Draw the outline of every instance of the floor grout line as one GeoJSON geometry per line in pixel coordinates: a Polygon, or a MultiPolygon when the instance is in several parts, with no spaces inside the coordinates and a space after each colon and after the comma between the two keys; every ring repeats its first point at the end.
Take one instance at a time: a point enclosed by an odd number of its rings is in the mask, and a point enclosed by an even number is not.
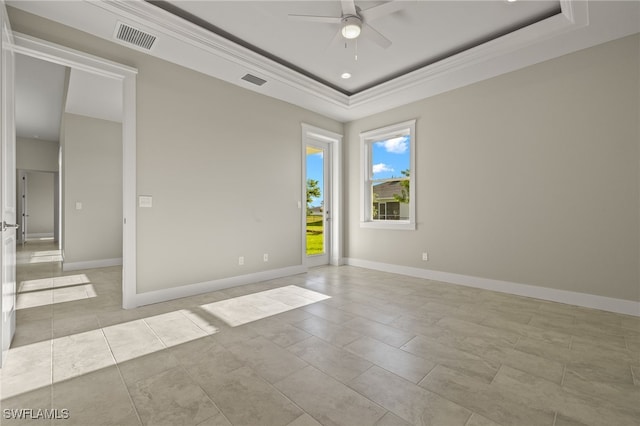
{"type": "Polygon", "coordinates": [[[126,390],[129,400],[140,425],[144,424],[142,420],[139,412],[132,395],[121,371],[120,366],[116,358],[110,343],[105,333],[103,328],[100,328],[101,333],[108,347],[117,370],[122,384],[126,390]]]}
{"type": "MultiPolygon", "coordinates": [[[[206,396],[207,398],[224,418],[232,425],[233,424],[231,421],[209,394],[202,387],[189,371],[179,362],[179,366],[191,380],[194,384],[198,386],[206,396]]],[[[208,418],[208,419],[214,417],[212,416],[208,418]]],[[[207,420],[205,419],[202,423],[207,420]]],[[[231,370],[234,371],[236,370],[231,370]]]]}

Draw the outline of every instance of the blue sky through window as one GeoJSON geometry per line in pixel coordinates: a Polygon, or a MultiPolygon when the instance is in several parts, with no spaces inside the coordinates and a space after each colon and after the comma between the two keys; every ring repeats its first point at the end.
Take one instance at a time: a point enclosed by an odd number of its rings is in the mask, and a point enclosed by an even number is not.
{"type": "MultiPolygon", "coordinates": [[[[323,182],[324,184],[323,173],[323,168],[324,160],[322,151],[306,155],[306,161],[307,179],[313,179],[318,181],[321,194],[324,194],[323,182]]],[[[315,207],[320,206],[323,197],[318,198],[314,198],[309,207],[315,207]]]]}
{"type": "Polygon", "coordinates": [[[373,143],[371,148],[372,158],[373,179],[387,179],[395,177],[403,177],[401,171],[410,169],[410,144],[409,135],[405,135],[373,143]]]}

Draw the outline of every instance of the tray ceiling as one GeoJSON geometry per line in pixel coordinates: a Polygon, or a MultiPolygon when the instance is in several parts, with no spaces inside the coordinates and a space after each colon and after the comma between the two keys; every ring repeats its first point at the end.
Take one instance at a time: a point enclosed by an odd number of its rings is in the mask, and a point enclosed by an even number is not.
{"type": "MultiPolygon", "coordinates": [[[[114,0],[107,1],[8,1],[11,6],[215,77],[247,89],[288,102],[344,122],[380,112],[537,63],[635,33],[640,32],[640,2],[622,1],[564,0],[554,1],[498,0],[452,1],[399,0],[402,4],[398,11],[375,20],[371,25],[393,42],[386,50],[362,37],[358,38],[357,57],[355,42],[334,37],[338,29],[333,25],[294,21],[288,18],[288,14],[338,16],[342,11],[338,0],[240,1],[170,1],[114,0]],[[151,49],[143,49],[116,38],[117,30],[123,23],[152,37],[154,41],[151,49]],[[339,77],[346,72],[351,74],[350,80],[339,77]]],[[[356,1],[358,7],[365,11],[384,2],[356,1]]]]}
{"type": "MultiPolygon", "coordinates": [[[[398,11],[374,20],[370,24],[393,43],[385,49],[363,36],[355,40],[334,39],[340,25],[304,22],[290,19],[289,15],[341,16],[341,2],[326,1],[154,1],[153,4],[213,32],[231,39],[246,47],[349,95],[357,93],[540,21],[561,13],[560,1],[423,1],[395,0],[402,5],[398,11]],[[340,78],[345,71],[352,76],[348,79],[340,78]]],[[[358,1],[356,6],[365,11],[385,2],[358,1]]]]}

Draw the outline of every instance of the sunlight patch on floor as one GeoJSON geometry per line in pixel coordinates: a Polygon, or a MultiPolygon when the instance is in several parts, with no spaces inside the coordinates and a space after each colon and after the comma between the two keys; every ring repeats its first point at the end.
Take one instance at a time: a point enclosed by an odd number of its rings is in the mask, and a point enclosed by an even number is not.
{"type": "Polygon", "coordinates": [[[18,265],[31,264],[48,263],[55,262],[59,262],[63,260],[60,250],[42,250],[44,251],[24,252],[18,252],[16,255],[16,261],[18,265]]]}
{"type": "MultiPolygon", "coordinates": [[[[231,326],[237,326],[312,304],[331,297],[317,292],[291,285],[190,308],[181,309],[129,321],[98,329],[72,334],[11,349],[11,356],[2,376],[2,399],[8,398],[110,367],[118,363],[124,363],[153,353],[212,335],[220,331],[210,316],[214,316],[231,326]]],[[[86,274],[74,275],[25,281],[21,282],[18,297],[18,309],[41,306],[62,301],[78,300],[95,296],[95,291],[86,274]]]]}
{"type": "Polygon", "coordinates": [[[288,286],[247,295],[203,305],[201,307],[202,309],[224,321],[224,322],[233,327],[251,322],[298,308],[330,298],[331,297],[314,291],[301,288],[294,285],[288,286]]]}
{"type": "Polygon", "coordinates": [[[83,274],[73,275],[22,281],[18,286],[18,290],[16,306],[18,310],[36,307],[97,297],[97,294],[87,275],[83,274]]]}

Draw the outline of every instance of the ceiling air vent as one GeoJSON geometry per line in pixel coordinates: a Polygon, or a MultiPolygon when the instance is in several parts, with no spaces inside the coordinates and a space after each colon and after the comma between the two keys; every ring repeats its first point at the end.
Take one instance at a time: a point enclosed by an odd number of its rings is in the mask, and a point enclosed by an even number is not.
{"type": "Polygon", "coordinates": [[[242,77],[242,80],[244,80],[251,83],[256,85],[261,86],[266,83],[266,80],[260,78],[256,76],[249,74],[247,74],[242,77]]]}
{"type": "Polygon", "coordinates": [[[152,47],[157,37],[123,23],[118,22],[115,33],[116,39],[120,40],[146,50],[151,50],[152,47]]]}

